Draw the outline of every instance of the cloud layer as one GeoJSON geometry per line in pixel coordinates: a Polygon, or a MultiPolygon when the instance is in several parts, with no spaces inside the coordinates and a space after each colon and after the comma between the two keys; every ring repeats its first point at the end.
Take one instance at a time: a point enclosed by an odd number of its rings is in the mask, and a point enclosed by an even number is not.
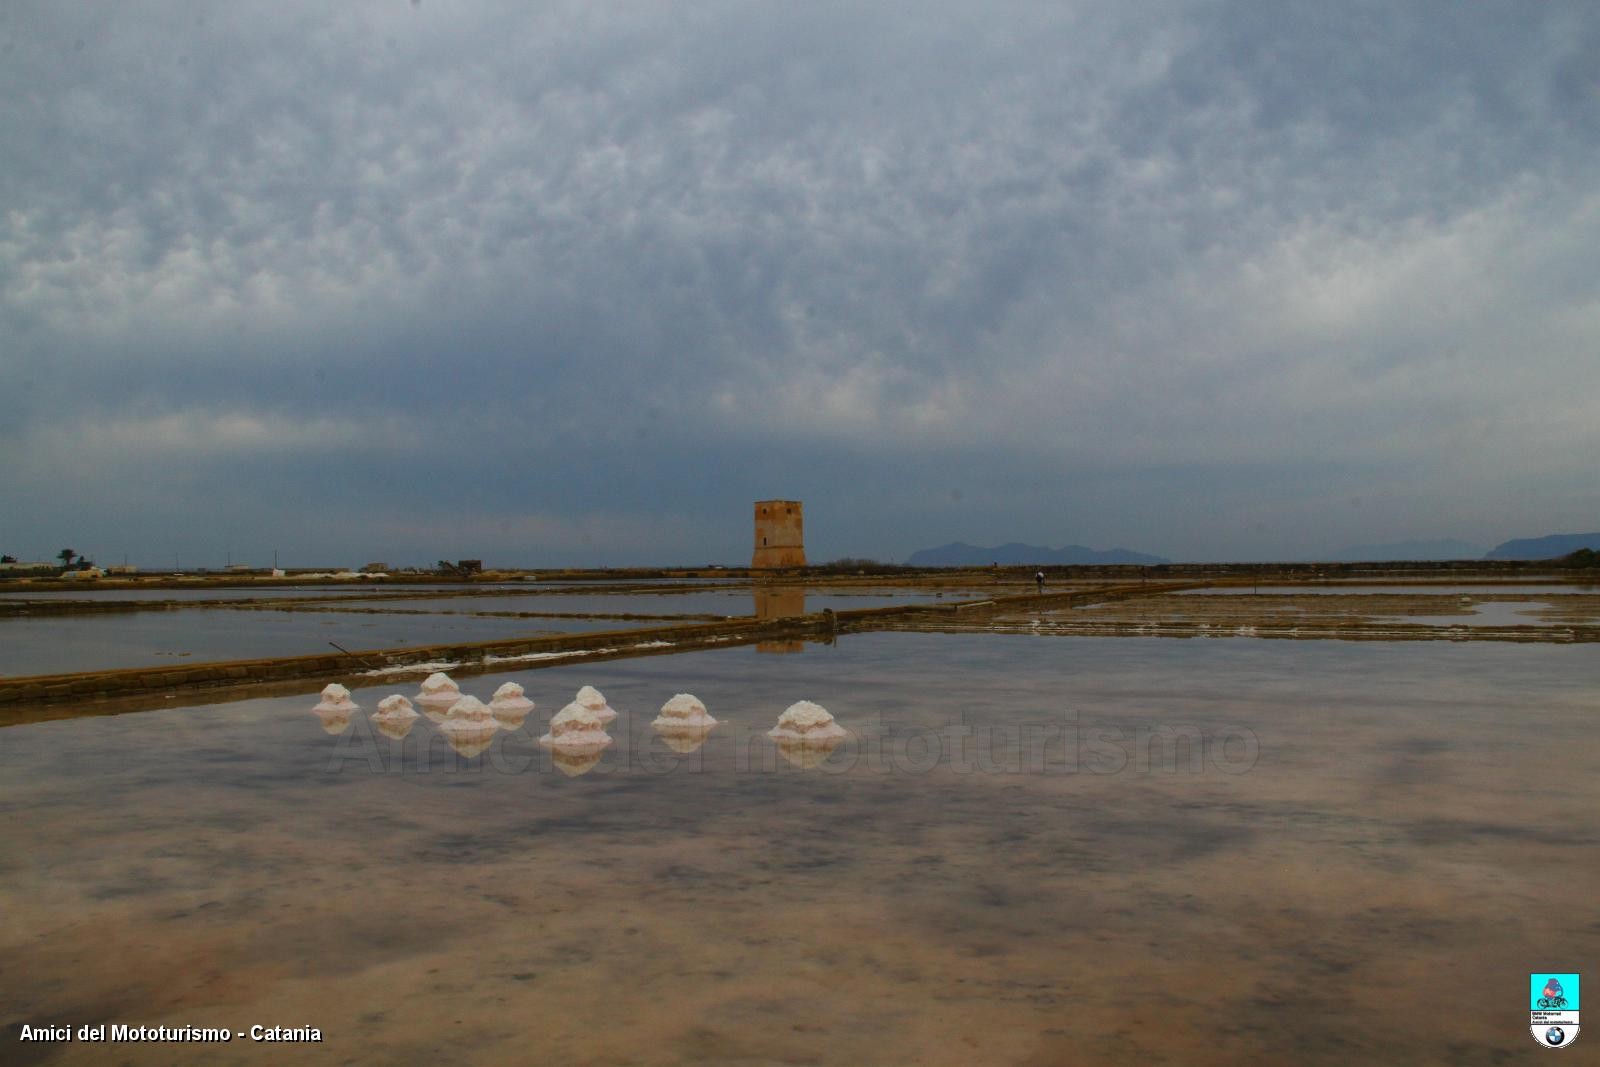
{"type": "Polygon", "coordinates": [[[1095,4],[544,4],[8,5],[0,15],[0,363],[11,400],[0,407],[1,550],[47,556],[62,544],[145,560],[286,557],[315,564],[478,556],[509,563],[735,562],[747,555],[749,501],[770,495],[805,498],[812,555],[897,557],[945,540],[1118,544],[1181,558],[1307,557],[1349,543],[1452,536],[1479,542],[1597,525],[1600,368],[1600,15],[1582,1],[1539,5],[1095,4]]]}

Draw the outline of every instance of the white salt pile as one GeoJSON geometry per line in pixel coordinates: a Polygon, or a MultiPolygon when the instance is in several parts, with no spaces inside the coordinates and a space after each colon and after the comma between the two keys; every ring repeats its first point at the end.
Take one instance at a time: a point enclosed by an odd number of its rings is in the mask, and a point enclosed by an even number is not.
{"type": "Polygon", "coordinates": [[[691,694],[677,694],[663,705],[659,716],[651,724],[668,747],[674,751],[683,754],[691,753],[701,748],[718,722],[708,714],[703,703],[691,694]]]}
{"type": "Polygon", "coordinates": [[[526,717],[536,706],[534,702],[525,698],[523,686],[513,682],[509,682],[500,686],[495,692],[488,708],[495,718],[505,729],[516,729],[522,725],[526,717]]]}
{"type": "Polygon", "coordinates": [[[497,722],[487,707],[474,696],[462,696],[449,710],[446,717],[439,725],[440,732],[457,752],[470,757],[478,754],[488,747],[499,728],[497,722]]]}
{"type": "Polygon", "coordinates": [[[777,725],[769,734],[777,743],[778,751],[791,763],[798,767],[809,768],[817,766],[836,748],[847,735],[824,708],[809,701],[801,701],[792,705],[781,715],[777,725]]]}
{"type": "Polygon", "coordinates": [[[333,683],[325,687],[321,693],[321,702],[315,706],[313,710],[319,712],[343,712],[347,715],[351,711],[357,708],[351,699],[349,690],[341,684],[333,683]]]}
{"type": "Polygon", "coordinates": [[[385,718],[400,720],[413,720],[419,716],[414,709],[410,700],[401,694],[394,694],[380,700],[377,711],[371,716],[374,720],[385,718]]]}
{"type": "Polygon", "coordinates": [[[427,705],[441,705],[446,710],[460,699],[459,685],[444,672],[435,672],[427,677],[421,684],[418,702],[427,705]]]}
{"type": "Polygon", "coordinates": [[[349,727],[351,714],[359,708],[351,699],[348,689],[337,683],[331,683],[322,690],[320,702],[311,709],[318,717],[325,732],[331,735],[337,735],[349,727]]]}
{"type": "Polygon", "coordinates": [[[674,696],[663,705],[659,716],[651,724],[658,728],[707,728],[717,725],[718,721],[709,715],[703,703],[691,694],[680,693],[674,696]]]}
{"type": "Polygon", "coordinates": [[[378,705],[378,709],[370,716],[380,733],[395,739],[403,739],[411,730],[418,716],[409,699],[402,695],[396,694],[383,698],[378,705]]]}
{"type": "Polygon", "coordinates": [[[616,711],[610,707],[602,693],[591,686],[586,685],[577,692],[574,702],[599,715],[601,723],[609,723],[617,717],[616,711]]]}
{"type": "Polygon", "coordinates": [[[612,739],[606,732],[599,713],[575,701],[566,706],[551,719],[550,732],[539,738],[539,743],[547,747],[572,749],[603,748],[611,744],[612,739]]]}
{"type": "Polygon", "coordinates": [[[493,730],[495,726],[492,715],[487,707],[478,698],[468,695],[463,695],[451,706],[447,714],[446,723],[453,729],[465,729],[468,723],[478,728],[486,728],[493,730]]]}
{"type": "Polygon", "coordinates": [[[820,706],[809,701],[799,701],[788,708],[780,717],[776,727],[767,735],[779,741],[795,741],[809,744],[841,740],[848,735],[834,720],[832,715],[820,706]]]}

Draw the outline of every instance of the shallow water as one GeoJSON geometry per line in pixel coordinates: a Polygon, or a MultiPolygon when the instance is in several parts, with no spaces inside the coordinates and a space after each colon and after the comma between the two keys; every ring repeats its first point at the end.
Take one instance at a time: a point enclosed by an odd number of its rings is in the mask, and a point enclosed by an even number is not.
{"type": "Polygon", "coordinates": [[[0,676],[80,672],[152,665],[279,657],[327,653],[333,641],[351,651],[493,640],[497,638],[645,627],[661,623],[610,620],[485,618],[468,615],[387,615],[376,613],[186,609],[177,611],[9,618],[0,618],[0,676]]]}
{"type": "MultiPolygon", "coordinates": [[[[592,581],[556,581],[377,583],[349,580],[336,582],[288,586],[210,585],[197,582],[191,587],[158,587],[122,589],[64,588],[57,584],[0,591],[0,599],[175,600],[204,599],[251,599],[261,597],[346,597],[381,596],[407,592],[489,591],[551,588],[565,590],[603,588],[609,583],[592,581]]],[[[748,581],[680,579],[618,579],[628,585],[680,584],[706,588],[718,588],[730,584],[748,586],[748,581]]]]}
{"type": "Polygon", "coordinates": [[[94,589],[53,589],[0,592],[0,600],[61,601],[136,601],[241,600],[267,598],[299,598],[360,595],[368,590],[346,587],[334,588],[312,587],[297,588],[281,587],[256,589],[231,587],[208,588],[94,589]]]}
{"type": "MultiPolygon", "coordinates": [[[[246,586],[200,586],[188,588],[78,589],[51,588],[0,592],[0,599],[117,601],[166,600],[235,600],[265,598],[359,597],[385,593],[391,594],[412,591],[449,591],[453,589],[468,590],[485,586],[438,584],[399,585],[391,584],[378,586],[352,581],[332,585],[276,586],[257,588],[246,586]]],[[[486,588],[504,588],[497,585],[486,588]]]]}
{"type": "Polygon", "coordinates": [[[1557,596],[1543,600],[1478,602],[1461,605],[1470,614],[1445,616],[1423,615],[1403,616],[1400,621],[1430,625],[1505,626],[1534,626],[1547,625],[1542,615],[1561,602],[1557,596]]]}
{"type": "MultiPolygon", "coordinates": [[[[1520,991],[1534,967],[1577,970],[1600,949],[1591,891],[1600,869],[1594,729],[1600,659],[1583,646],[1128,640],[899,633],[862,635],[786,657],[741,648],[470,678],[463,688],[480,696],[516,679],[541,706],[476,760],[458,759],[423,721],[398,747],[358,719],[329,736],[299,696],[0,729],[0,1027],[47,1021],[319,1026],[326,1042],[314,1051],[259,1045],[63,1046],[59,1063],[371,1062],[668,1064],[1501,1063],[1528,1048],[1520,991]],[[614,744],[590,773],[569,778],[531,741],[583,683],[597,684],[620,712],[614,744]],[[760,734],[801,697],[826,705],[855,737],[809,772],[788,765],[760,734]],[[645,725],[664,699],[693,691],[725,725],[691,755],[673,754],[645,725]],[[1198,769],[1186,745],[1169,748],[1161,729],[1200,739],[1198,769]]],[[[354,689],[367,711],[395,686],[354,689]]]]}
{"type": "Polygon", "coordinates": [[[1340,584],[1268,585],[1233,585],[1187,590],[1175,595],[1239,595],[1252,594],[1275,595],[1357,594],[1386,595],[1421,594],[1434,595],[1533,594],[1593,593],[1600,589],[1600,584],[1574,582],[1524,583],[1487,581],[1463,583],[1458,580],[1449,582],[1379,585],[1340,584]]]}
{"type": "Polygon", "coordinates": [[[313,603],[288,610],[192,608],[105,614],[15,616],[0,618],[0,676],[61,673],[153,665],[290,656],[326,652],[333,641],[352,651],[488,640],[509,637],[668,626],[677,615],[692,623],[699,616],[776,618],[815,612],[939,600],[933,591],[809,593],[801,587],[766,587],[753,591],[747,587],[727,591],[649,594],[552,594],[364,600],[341,599],[325,609],[313,603]],[[526,613],[524,618],[496,617],[495,613],[526,613]],[[599,615],[595,618],[562,617],[566,613],[599,615]],[[647,616],[632,620],[614,618],[624,614],[647,616]]]}
{"type": "MultiPolygon", "coordinates": [[[[463,611],[552,612],[628,614],[709,614],[723,616],[744,616],[756,613],[755,603],[772,591],[770,586],[754,591],[749,587],[673,593],[549,593],[545,595],[403,599],[370,602],[373,608],[463,611]]],[[[793,615],[832,609],[839,611],[904,604],[981,598],[991,593],[966,590],[873,590],[805,590],[803,599],[795,601],[792,595],[782,598],[792,602],[793,615]]]]}

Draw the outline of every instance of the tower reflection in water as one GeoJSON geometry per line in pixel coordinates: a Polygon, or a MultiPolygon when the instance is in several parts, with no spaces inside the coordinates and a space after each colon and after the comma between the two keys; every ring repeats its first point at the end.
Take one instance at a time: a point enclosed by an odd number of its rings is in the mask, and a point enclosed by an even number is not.
{"type": "MultiPolygon", "coordinates": [[[[805,599],[805,587],[801,585],[757,585],[754,590],[754,614],[758,620],[765,621],[802,616],[806,614],[805,599]]],[[[803,641],[796,639],[758,641],[756,648],[759,653],[786,654],[799,653],[803,648],[803,641]]]]}

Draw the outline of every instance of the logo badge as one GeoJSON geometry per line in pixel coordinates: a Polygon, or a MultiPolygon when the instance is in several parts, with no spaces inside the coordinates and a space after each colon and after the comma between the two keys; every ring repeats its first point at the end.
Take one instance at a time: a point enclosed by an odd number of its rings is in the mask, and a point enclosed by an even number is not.
{"type": "Polygon", "coordinates": [[[1551,972],[1534,972],[1530,977],[1530,1028],[1534,1038],[1541,1045],[1548,1048],[1563,1048],[1573,1043],[1579,1034],[1580,976],[1575,973],[1551,972]]]}

